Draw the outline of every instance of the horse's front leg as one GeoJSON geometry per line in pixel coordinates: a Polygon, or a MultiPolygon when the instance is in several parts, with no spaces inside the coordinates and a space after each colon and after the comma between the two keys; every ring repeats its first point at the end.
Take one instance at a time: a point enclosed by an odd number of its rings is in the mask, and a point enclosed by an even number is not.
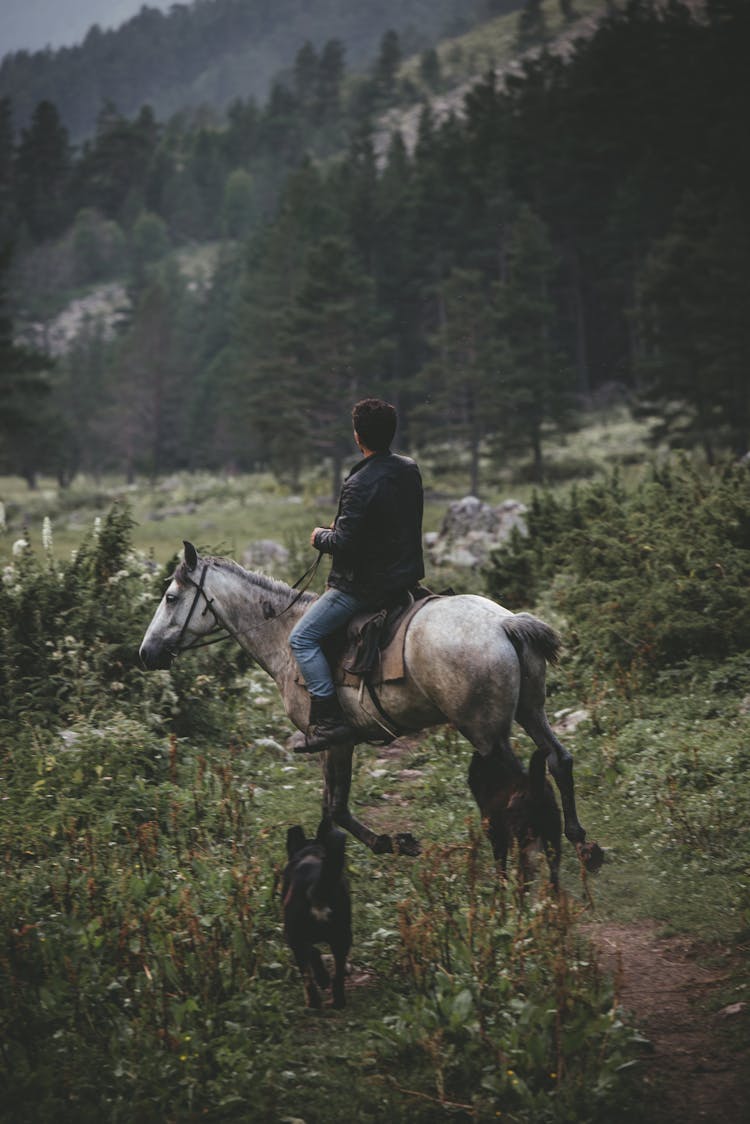
{"type": "Polygon", "coordinates": [[[349,808],[353,754],[353,745],[338,745],[332,747],[323,754],[324,791],[323,804],[323,819],[327,822],[333,822],[348,831],[377,854],[398,852],[402,854],[415,855],[420,853],[420,845],[409,833],[399,833],[393,839],[389,834],[377,834],[354,817],[349,808]]]}

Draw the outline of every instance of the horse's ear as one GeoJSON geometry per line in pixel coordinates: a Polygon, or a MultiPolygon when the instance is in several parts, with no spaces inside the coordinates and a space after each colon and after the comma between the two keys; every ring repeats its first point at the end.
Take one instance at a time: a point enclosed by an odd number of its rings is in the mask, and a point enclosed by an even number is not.
{"type": "Polygon", "coordinates": [[[198,556],[197,551],[194,545],[185,539],[183,542],[184,548],[184,554],[185,562],[189,571],[191,571],[195,569],[198,563],[198,556]]]}

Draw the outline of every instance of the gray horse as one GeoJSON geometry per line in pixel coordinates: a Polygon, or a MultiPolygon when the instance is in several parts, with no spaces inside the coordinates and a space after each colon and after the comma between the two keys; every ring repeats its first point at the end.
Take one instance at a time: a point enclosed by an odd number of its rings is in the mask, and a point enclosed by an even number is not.
{"type": "MultiPolygon", "coordinates": [[[[556,661],[561,643],[553,629],[528,613],[514,614],[481,595],[459,595],[426,601],[409,623],[404,642],[405,678],[378,687],[378,704],[403,733],[451,722],[483,758],[494,754],[505,776],[524,778],[526,773],[511,748],[511,727],[515,718],[545,755],[561,796],[565,834],[589,869],[597,869],[603,855],[596,843],[589,843],[576,814],[571,755],[553,734],[545,712],[545,663],[556,661]]],[[[185,542],[184,561],[178,566],[146,632],[139,652],[146,668],[165,667],[179,653],[212,641],[215,634],[229,634],[275,681],[290,719],[302,731],[308,723],[309,699],[288,644],[290,630],[314,599],[313,593],[296,594],[287,584],[245,569],[230,559],[199,555],[191,543],[185,542]]],[[[332,746],[325,754],[323,815],[346,829],[377,853],[393,851],[395,842],[387,835],[377,834],[355,818],[348,808],[354,744],[332,746]]],[[[338,688],[342,706],[355,731],[357,742],[383,741],[383,724],[372,700],[351,685],[338,688]]],[[[418,853],[419,844],[406,833],[396,837],[395,846],[401,853],[418,853]]]]}

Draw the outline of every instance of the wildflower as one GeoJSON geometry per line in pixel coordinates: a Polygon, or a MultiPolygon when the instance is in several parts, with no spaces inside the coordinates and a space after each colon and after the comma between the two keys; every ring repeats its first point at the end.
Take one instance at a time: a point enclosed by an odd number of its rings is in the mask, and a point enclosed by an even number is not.
{"type": "Polygon", "coordinates": [[[0,500],[0,531],[5,532],[7,529],[6,516],[6,512],[4,503],[0,500]]]}
{"type": "Polygon", "coordinates": [[[94,538],[99,539],[101,532],[101,519],[98,515],[94,520],[93,528],[93,532],[94,538]]]}
{"type": "Polygon", "coordinates": [[[53,542],[51,521],[49,516],[45,516],[42,525],[42,544],[45,551],[49,553],[52,549],[53,542]]]}
{"type": "Polygon", "coordinates": [[[15,557],[20,557],[29,545],[28,541],[24,538],[20,538],[13,543],[12,550],[12,555],[15,557]]]}
{"type": "Polygon", "coordinates": [[[117,585],[120,581],[129,577],[129,571],[126,569],[121,569],[108,578],[107,585],[117,585]]]}

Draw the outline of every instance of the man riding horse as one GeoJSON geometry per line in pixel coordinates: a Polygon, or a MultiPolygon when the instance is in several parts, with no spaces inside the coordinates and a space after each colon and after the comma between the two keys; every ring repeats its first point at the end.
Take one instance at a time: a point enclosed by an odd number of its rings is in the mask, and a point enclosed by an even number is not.
{"type": "Polygon", "coordinates": [[[396,604],[424,575],[422,544],[423,491],[420,470],[413,459],[393,453],[390,448],[397,426],[397,415],[394,406],[378,398],[367,398],[356,403],[352,410],[354,438],[363,458],[353,466],[342,486],[336,518],[330,528],[315,527],[310,542],[319,551],[333,556],[325,592],[308,609],[290,633],[289,643],[310,694],[310,716],[306,739],[297,752],[317,752],[335,744],[353,740],[352,730],[340,706],[329,664],[320,643],[345,625],[355,614],[396,604]]]}

